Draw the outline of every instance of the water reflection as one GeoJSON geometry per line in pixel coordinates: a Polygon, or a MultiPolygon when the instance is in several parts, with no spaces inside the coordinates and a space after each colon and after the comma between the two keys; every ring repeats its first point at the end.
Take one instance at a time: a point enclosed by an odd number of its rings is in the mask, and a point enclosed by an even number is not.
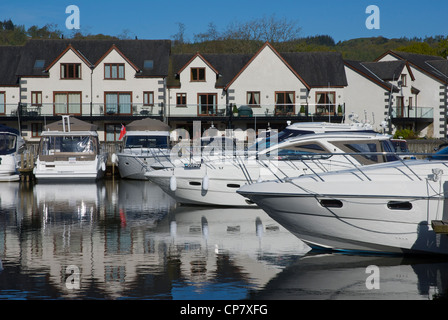
{"type": "Polygon", "coordinates": [[[252,295],[252,299],[313,300],[321,299],[336,300],[349,300],[354,299],[371,300],[375,299],[382,300],[415,300],[446,299],[447,288],[448,264],[444,258],[432,259],[419,257],[413,258],[406,258],[399,256],[361,256],[341,254],[316,254],[310,253],[289,266],[270,281],[264,289],[252,295]],[[368,266],[377,266],[378,279],[373,279],[373,273],[368,266]],[[377,281],[378,287],[372,287],[372,281],[377,281]]]}
{"type": "Polygon", "coordinates": [[[228,209],[206,209],[194,207],[177,207],[175,202],[158,187],[146,181],[106,180],[93,184],[36,184],[12,183],[0,184],[0,258],[3,262],[3,270],[0,274],[0,298],[53,299],[63,298],[102,299],[135,298],[170,299],[239,299],[247,297],[249,290],[259,289],[278,273],[289,260],[304,254],[309,249],[260,210],[228,209]],[[73,289],[70,280],[73,267],[79,270],[79,289],[73,289]]]}
{"type": "Polygon", "coordinates": [[[412,260],[396,257],[378,257],[339,255],[318,255],[308,252],[308,247],[271,219],[260,209],[211,208],[179,206],[157,186],[145,181],[107,180],[92,184],[40,184],[32,185],[16,182],[0,183],[0,299],[248,299],[432,299],[446,294],[447,261],[412,260]],[[380,290],[368,290],[366,286],[366,268],[370,265],[378,265],[380,273],[380,290]],[[67,270],[78,270],[79,288],[71,286],[74,274],[67,270]]]}

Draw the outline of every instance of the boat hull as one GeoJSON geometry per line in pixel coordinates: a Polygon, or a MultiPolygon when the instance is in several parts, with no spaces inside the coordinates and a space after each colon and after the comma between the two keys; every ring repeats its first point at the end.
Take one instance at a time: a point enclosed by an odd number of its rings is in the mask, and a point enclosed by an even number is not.
{"type": "Polygon", "coordinates": [[[0,155],[0,182],[3,182],[16,181],[20,180],[20,176],[17,169],[17,165],[16,158],[15,154],[9,154],[7,155],[0,155]]]}
{"type": "Polygon", "coordinates": [[[121,178],[125,179],[140,180],[148,180],[148,177],[145,176],[145,173],[152,170],[151,165],[161,160],[165,161],[169,159],[165,156],[161,156],[156,158],[151,155],[146,155],[130,154],[123,153],[117,154],[118,162],[118,167],[119,173],[121,178]]]}
{"type": "Polygon", "coordinates": [[[295,163],[288,161],[277,161],[270,164],[263,162],[269,167],[264,167],[258,162],[251,160],[243,166],[240,166],[238,161],[226,161],[220,162],[219,160],[205,164],[197,168],[181,167],[177,167],[169,169],[155,170],[145,173],[149,180],[158,185],[168,194],[181,203],[203,205],[238,206],[255,206],[255,204],[241,196],[236,192],[240,187],[263,180],[269,180],[291,176],[297,176],[313,170],[321,172],[324,170],[350,168],[352,165],[342,161],[333,160],[321,161],[317,164],[310,161],[307,167],[300,161],[295,163]],[[171,183],[174,175],[176,183],[175,189],[171,183]],[[203,188],[205,183],[207,183],[207,188],[203,188]]]}
{"type": "Polygon", "coordinates": [[[55,161],[50,163],[38,160],[37,161],[33,172],[35,177],[39,181],[65,181],[69,182],[76,181],[94,181],[100,179],[104,176],[106,169],[106,156],[99,156],[93,161],[76,161],[74,164],[67,161],[55,161]]]}
{"type": "Polygon", "coordinates": [[[394,179],[394,175],[390,174],[386,171],[382,176],[381,181],[356,178],[344,182],[341,175],[335,175],[324,181],[313,180],[308,177],[299,178],[289,183],[268,182],[241,188],[238,192],[253,201],[267,212],[270,216],[311,247],[324,249],[384,253],[425,253],[448,254],[448,234],[437,234],[432,227],[432,220],[448,220],[448,200],[444,195],[448,194],[448,188],[442,180],[434,181],[427,179],[415,179],[410,176],[394,179]]]}

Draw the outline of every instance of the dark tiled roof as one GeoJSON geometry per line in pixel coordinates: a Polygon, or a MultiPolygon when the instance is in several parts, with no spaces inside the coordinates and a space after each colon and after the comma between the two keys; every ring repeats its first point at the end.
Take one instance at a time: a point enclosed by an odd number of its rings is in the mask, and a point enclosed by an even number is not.
{"type": "Polygon", "coordinates": [[[444,77],[446,82],[448,78],[448,60],[442,59],[444,60],[430,60],[426,61],[426,64],[435,70],[434,71],[434,72],[439,73],[441,77],[444,77]]]}
{"type": "MultiPolygon", "coordinates": [[[[206,62],[218,72],[215,87],[225,87],[247,63],[251,59],[253,55],[245,54],[200,54],[206,62]]],[[[183,69],[190,60],[194,58],[197,54],[176,54],[171,57],[170,64],[170,73],[168,79],[168,86],[180,86],[180,82],[177,73],[183,69]]]]}
{"type": "Polygon", "coordinates": [[[16,72],[21,55],[22,50],[22,46],[0,46],[0,86],[2,85],[9,86],[14,85],[18,85],[18,78],[16,72]]]}
{"type": "Polygon", "coordinates": [[[447,71],[440,70],[435,69],[443,66],[446,60],[441,57],[421,54],[411,53],[407,52],[395,51],[391,50],[389,53],[403,60],[407,61],[411,64],[443,82],[447,82],[447,78],[442,74],[447,71]]]}
{"type": "Polygon", "coordinates": [[[140,71],[137,76],[168,76],[168,65],[171,43],[169,40],[79,40],[67,39],[65,40],[30,40],[25,44],[17,72],[18,75],[39,76],[54,60],[58,58],[63,51],[70,45],[93,66],[115,45],[118,50],[124,54],[140,71]],[[144,60],[153,60],[153,68],[149,69],[144,68],[144,60]],[[44,60],[44,68],[34,68],[35,60],[44,60]]]}
{"type": "Polygon", "coordinates": [[[333,52],[297,52],[293,53],[281,53],[281,55],[285,60],[310,87],[346,86],[347,86],[347,81],[345,73],[344,64],[341,53],[333,52]]]}
{"type": "MultiPolygon", "coordinates": [[[[363,62],[359,61],[349,60],[345,60],[345,64],[353,70],[361,74],[367,78],[381,86],[385,89],[390,90],[392,87],[395,92],[399,89],[388,82],[387,82],[386,78],[390,78],[390,70],[398,70],[394,66],[394,64],[380,64],[382,62],[378,62],[379,65],[375,65],[378,63],[363,62]],[[382,69],[386,69],[389,71],[386,72],[382,69]],[[378,72],[379,74],[375,73],[378,72]]],[[[398,61],[404,66],[405,62],[401,61],[398,61]]],[[[396,80],[398,76],[397,74],[395,78],[396,80]]],[[[393,77],[390,79],[394,79],[394,75],[393,77]]]]}
{"type": "Polygon", "coordinates": [[[219,76],[216,85],[218,87],[225,87],[251,59],[253,55],[247,54],[224,54],[226,55],[218,54],[203,54],[204,58],[219,72],[219,76]]]}
{"type": "MultiPolygon", "coordinates": [[[[338,53],[308,52],[306,53],[298,52],[296,53],[282,53],[281,56],[290,66],[308,85],[320,87],[335,86],[346,86],[347,84],[342,56],[338,53]]],[[[250,54],[203,54],[202,56],[219,74],[215,87],[224,87],[230,83],[235,77],[254,56],[250,54]]],[[[171,61],[168,85],[172,86],[179,86],[180,84],[177,74],[196,54],[178,54],[172,56],[171,61]]]]}
{"type": "Polygon", "coordinates": [[[400,60],[395,61],[371,62],[363,62],[362,64],[368,69],[381,79],[387,81],[396,81],[399,77],[403,70],[407,62],[400,60]]]}

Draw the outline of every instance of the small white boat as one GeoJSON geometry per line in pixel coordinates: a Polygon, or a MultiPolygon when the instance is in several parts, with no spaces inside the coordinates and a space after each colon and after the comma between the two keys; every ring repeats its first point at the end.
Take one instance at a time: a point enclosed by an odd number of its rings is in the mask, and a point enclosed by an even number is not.
{"type": "Polygon", "coordinates": [[[254,202],[268,213],[271,217],[313,248],[376,253],[419,253],[448,254],[448,196],[448,160],[434,160],[444,156],[436,156],[431,159],[417,160],[403,160],[335,172],[303,176],[281,181],[272,181],[243,186],[237,192],[254,202]]]}
{"type": "Polygon", "coordinates": [[[250,184],[264,180],[297,176],[310,173],[319,173],[386,161],[395,161],[398,157],[368,156],[362,155],[363,151],[389,152],[393,151],[389,136],[376,133],[362,132],[332,132],[328,133],[307,134],[286,140],[247,158],[235,156],[216,158],[212,161],[208,161],[152,171],[145,173],[149,180],[158,185],[172,197],[181,203],[228,206],[254,206],[254,203],[237,194],[236,190],[246,184],[250,184]]]}
{"type": "Polygon", "coordinates": [[[21,136],[18,130],[6,126],[0,125],[0,181],[17,181],[21,178],[18,171],[20,160],[20,155],[24,152],[25,146],[25,141],[21,136]]]}
{"type": "Polygon", "coordinates": [[[124,135],[122,149],[119,153],[112,155],[112,161],[118,165],[119,174],[121,178],[140,180],[148,180],[145,174],[148,170],[152,170],[150,165],[157,162],[161,162],[169,160],[170,128],[168,125],[158,120],[148,118],[139,120],[132,122],[126,126],[126,134],[124,135]]]}
{"type": "Polygon", "coordinates": [[[63,116],[62,121],[55,122],[46,126],[46,130],[42,132],[41,142],[40,140],[38,155],[33,172],[38,181],[51,180],[55,180],[69,182],[83,180],[95,180],[103,177],[106,170],[106,165],[107,155],[101,153],[96,126],[90,123],[82,121],[78,119],[67,116],[63,116]]]}

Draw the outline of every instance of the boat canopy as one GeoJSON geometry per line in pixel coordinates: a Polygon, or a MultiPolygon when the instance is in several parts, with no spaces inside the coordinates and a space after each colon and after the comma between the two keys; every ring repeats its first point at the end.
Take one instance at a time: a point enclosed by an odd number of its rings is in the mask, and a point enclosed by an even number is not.
{"type": "Polygon", "coordinates": [[[170,126],[163,122],[159,120],[149,118],[145,118],[145,119],[136,120],[126,125],[126,130],[133,131],[170,131],[170,126]]]}
{"type": "MultiPolygon", "coordinates": [[[[94,124],[80,120],[76,118],[70,116],[69,121],[70,127],[70,131],[96,131],[98,128],[98,126],[94,124]]],[[[64,132],[64,128],[67,124],[63,124],[63,119],[60,120],[52,123],[45,126],[45,130],[48,131],[59,131],[64,132]]],[[[68,132],[68,129],[66,128],[65,132],[68,132]]]]}
{"type": "Polygon", "coordinates": [[[0,124],[0,132],[2,132],[11,133],[16,135],[20,135],[19,131],[17,129],[13,128],[3,125],[0,124]]]}

